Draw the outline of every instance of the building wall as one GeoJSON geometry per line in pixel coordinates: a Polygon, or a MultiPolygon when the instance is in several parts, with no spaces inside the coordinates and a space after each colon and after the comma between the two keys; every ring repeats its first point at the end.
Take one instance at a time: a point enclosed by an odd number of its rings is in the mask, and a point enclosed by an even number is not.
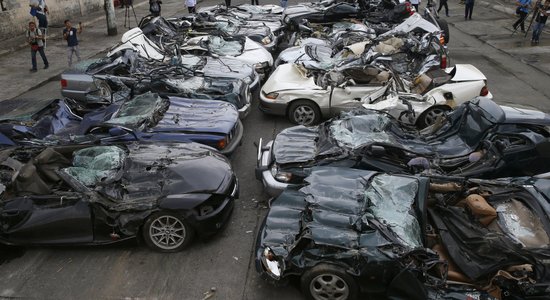
{"type": "MultiPolygon", "coordinates": [[[[28,26],[28,22],[32,21],[33,17],[29,13],[30,9],[28,0],[0,0],[1,7],[0,16],[0,41],[6,40],[18,36],[23,35],[28,26]]],[[[65,19],[77,18],[91,11],[103,9],[104,0],[45,0],[49,10],[48,20],[49,24],[57,27],[61,26],[65,19]]]]}

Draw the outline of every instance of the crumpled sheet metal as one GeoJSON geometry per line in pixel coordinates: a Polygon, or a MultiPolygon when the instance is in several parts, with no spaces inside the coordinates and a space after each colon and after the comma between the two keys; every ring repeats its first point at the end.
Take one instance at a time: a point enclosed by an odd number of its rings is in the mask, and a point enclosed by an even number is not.
{"type": "Polygon", "coordinates": [[[395,176],[383,174],[375,177],[371,182],[371,184],[365,192],[365,196],[368,201],[368,206],[367,210],[371,211],[374,217],[390,228],[404,244],[411,248],[423,247],[421,239],[421,233],[420,226],[417,219],[412,210],[418,189],[418,182],[415,178],[395,176]]]}
{"type": "Polygon", "coordinates": [[[539,218],[523,203],[520,201],[512,198],[510,201],[496,205],[499,225],[503,227],[510,237],[525,247],[531,248],[550,247],[550,239],[544,228],[543,224],[539,218]]]}
{"type": "Polygon", "coordinates": [[[113,118],[105,122],[106,124],[129,125],[133,127],[148,127],[157,122],[168,107],[169,103],[167,99],[159,97],[158,95],[150,92],[137,96],[127,102],[123,103],[113,118]]]}
{"type": "Polygon", "coordinates": [[[104,184],[113,180],[121,170],[124,161],[126,157],[126,153],[121,148],[114,146],[101,146],[97,147],[86,148],[75,152],[74,155],[72,166],[64,169],[62,171],[70,175],[80,182],[85,186],[92,187],[101,183],[104,184]]]}
{"type": "Polygon", "coordinates": [[[237,56],[242,54],[244,46],[240,41],[226,40],[224,38],[216,36],[209,36],[208,42],[208,49],[213,53],[220,55],[237,56]]]}
{"type": "Polygon", "coordinates": [[[388,143],[395,142],[391,136],[386,131],[386,129],[391,122],[389,118],[381,114],[366,114],[349,118],[336,120],[331,123],[330,130],[332,136],[333,136],[340,146],[349,148],[356,149],[366,144],[377,143],[388,143]]]}
{"type": "Polygon", "coordinates": [[[273,146],[273,153],[277,163],[282,164],[293,162],[306,162],[314,159],[317,155],[317,145],[315,141],[318,134],[318,127],[295,126],[284,130],[276,136],[273,146]]]}

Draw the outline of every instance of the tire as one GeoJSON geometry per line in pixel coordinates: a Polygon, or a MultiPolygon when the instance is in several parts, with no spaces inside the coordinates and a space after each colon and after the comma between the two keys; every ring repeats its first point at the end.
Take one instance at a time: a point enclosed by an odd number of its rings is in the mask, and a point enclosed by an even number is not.
{"type": "Polygon", "coordinates": [[[451,110],[451,108],[447,106],[433,106],[435,107],[431,107],[425,111],[421,114],[417,121],[417,128],[422,129],[431,125],[434,123],[438,116],[442,115],[451,110]]]}
{"type": "Polygon", "coordinates": [[[112,103],[112,92],[111,88],[108,83],[104,81],[100,81],[96,86],[98,96],[102,99],[108,99],[109,103],[112,103]]]}
{"type": "Polygon", "coordinates": [[[160,211],[151,215],[144,224],[142,232],[144,240],[150,249],[161,252],[176,252],[180,251],[190,244],[194,236],[194,231],[186,221],[180,215],[170,212],[164,212],[160,211]]]}
{"type": "Polygon", "coordinates": [[[299,100],[292,102],[289,108],[288,115],[289,120],[293,123],[306,126],[310,126],[315,125],[320,122],[321,118],[321,113],[319,107],[313,102],[309,100],[299,100]]]}
{"type": "Polygon", "coordinates": [[[356,280],[351,275],[347,274],[343,268],[328,264],[320,264],[308,270],[301,276],[301,289],[308,299],[315,300],[354,300],[358,298],[359,289],[356,280]]]}
{"type": "Polygon", "coordinates": [[[444,42],[446,46],[449,43],[450,39],[450,35],[449,26],[446,20],[439,18],[438,21],[439,26],[442,31],[444,35],[444,42]]]}

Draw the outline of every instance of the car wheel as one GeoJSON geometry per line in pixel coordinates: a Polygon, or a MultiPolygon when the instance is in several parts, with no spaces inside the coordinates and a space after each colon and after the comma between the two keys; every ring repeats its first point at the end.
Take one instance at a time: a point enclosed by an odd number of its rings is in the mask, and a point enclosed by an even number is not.
{"type": "Polygon", "coordinates": [[[316,104],[311,101],[307,100],[299,100],[292,103],[289,109],[289,113],[288,113],[290,121],[296,124],[308,126],[314,125],[320,122],[321,116],[320,109],[316,104]]]}
{"type": "Polygon", "coordinates": [[[449,43],[450,39],[450,35],[449,26],[446,20],[440,18],[438,21],[439,26],[442,31],[444,35],[444,43],[447,44],[449,43]]]}
{"type": "Polygon", "coordinates": [[[108,99],[110,103],[111,101],[112,103],[112,91],[110,87],[105,81],[102,81],[98,83],[96,87],[98,92],[98,96],[102,99],[108,99]]]}
{"type": "Polygon", "coordinates": [[[424,112],[422,114],[419,118],[417,122],[417,126],[421,129],[427,127],[431,125],[435,122],[437,118],[443,115],[447,112],[450,111],[450,108],[446,106],[436,106],[430,108],[424,112]]]}
{"type": "Polygon", "coordinates": [[[305,272],[301,278],[301,287],[303,292],[309,299],[318,300],[350,300],[357,299],[358,295],[358,286],[354,278],[345,272],[343,268],[337,266],[326,264],[320,264],[305,272]]]}
{"type": "Polygon", "coordinates": [[[169,212],[159,212],[150,216],[145,223],[143,230],[143,237],[146,243],[151,249],[162,252],[176,252],[181,250],[187,246],[192,240],[194,235],[194,231],[184,219],[177,214],[169,212]]]}

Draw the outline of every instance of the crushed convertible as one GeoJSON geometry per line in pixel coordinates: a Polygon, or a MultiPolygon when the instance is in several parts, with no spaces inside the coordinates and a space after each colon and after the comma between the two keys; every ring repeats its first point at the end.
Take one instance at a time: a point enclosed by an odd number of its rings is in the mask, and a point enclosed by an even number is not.
{"type": "Polygon", "coordinates": [[[204,236],[216,232],[226,223],[233,209],[235,199],[238,195],[238,183],[228,160],[208,147],[194,143],[157,145],[147,144],[135,144],[112,146],[14,147],[0,151],[1,179],[0,226],[0,243],[12,245],[65,245],[82,244],[91,245],[112,243],[138,237],[143,239],[150,248],[164,252],[176,252],[188,246],[196,234],[204,236]]]}
{"type": "Polygon", "coordinates": [[[387,172],[438,174],[484,178],[531,175],[550,171],[550,115],[538,111],[501,106],[489,99],[481,97],[461,105],[441,118],[435,124],[420,131],[403,125],[397,120],[386,113],[370,110],[358,110],[345,114],[314,127],[297,126],[288,128],[280,132],[273,141],[264,146],[260,140],[256,173],[257,179],[261,180],[267,193],[271,195],[277,195],[289,184],[300,184],[314,166],[325,165],[346,167],[387,172]]]}
{"type": "Polygon", "coordinates": [[[271,207],[258,233],[256,247],[256,268],[263,278],[276,284],[283,284],[293,277],[299,277],[302,291],[310,299],[359,299],[361,292],[369,295],[360,298],[405,300],[448,299],[460,300],[483,299],[546,299],[550,288],[550,206],[550,179],[524,177],[493,180],[472,180],[405,176],[345,168],[319,167],[314,169],[304,185],[289,188],[271,202],[271,207]]]}

